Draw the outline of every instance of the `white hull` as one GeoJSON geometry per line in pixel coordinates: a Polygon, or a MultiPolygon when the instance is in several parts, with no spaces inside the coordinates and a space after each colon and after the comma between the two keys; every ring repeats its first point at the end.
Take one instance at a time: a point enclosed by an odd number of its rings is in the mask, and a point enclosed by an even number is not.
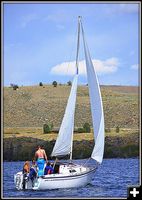
{"type": "MultiPolygon", "coordinates": [[[[71,166],[63,165],[65,166],[61,166],[61,173],[55,174],[43,175],[45,176],[41,177],[35,179],[33,185],[31,181],[31,180],[26,181],[25,189],[42,190],[53,189],[64,188],[68,188],[81,187],[86,185],[91,182],[92,176],[92,175],[96,169],[94,168],[92,169],[87,167],[83,167],[78,165],[73,167],[71,166]]],[[[21,174],[22,177],[22,173],[20,172],[16,174],[14,179],[15,181],[16,188],[20,190],[20,189],[24,189],[22,187],[22,178],[21,180],[21,184],[18,185],[18,181],[16,184],[16,177],[21,174]]]]}
{"type": "Polygon", "coordinates": [[[89,171],[91,172],[87,172],[80,174],[76,175],[64,176],[59,174],[57,177],[57,175],[55,176],[48,175],[43,178],[39,178],[35,184],[35,187],[32,188],[35,190],[41,190],[50,189],[67,188],[80,187],[85,185],[91,182],[92,176],[93,171],[89,171]]]}

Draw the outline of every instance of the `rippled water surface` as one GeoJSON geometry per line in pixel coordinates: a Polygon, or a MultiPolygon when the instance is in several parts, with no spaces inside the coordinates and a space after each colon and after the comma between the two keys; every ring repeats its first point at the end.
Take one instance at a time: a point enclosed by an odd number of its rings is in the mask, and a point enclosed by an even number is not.
{"type": "MultiPolygon", "coordinates": [[[[24,162],[4,162],[3,167],[3,197],[27,198],[51,198],[62,197],[83,198],[88,197],[86,198],[104,197],[108,198],[109,197],[123,197],[127,198],[127,189],[129,186],[136,185],[134,186],[139,185],[139,179],[140,174],[139,169],[139,159],[104,159],[103,162],[98,169],[94,175],[93,175],[91,183],[83,187],[78,188],[64,189],[47,190],[41,191],[26,190],[24,191],[18,191],[15,189],[14,180],[14,174],[21,170],[24,162]]],[[[88,164],[89,166],[93,166],[95,161],[91,160],[90,160],[88,164]]],[[[76,163],[83,163],[87,161],[85,160],[79,160],[77,161],[75,160],[76,163]]]]}

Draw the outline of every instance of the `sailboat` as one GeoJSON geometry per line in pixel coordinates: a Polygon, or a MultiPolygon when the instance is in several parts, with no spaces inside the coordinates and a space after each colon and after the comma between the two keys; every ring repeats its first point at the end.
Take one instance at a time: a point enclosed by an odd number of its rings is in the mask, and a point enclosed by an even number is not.
{"type": "Polygon", "coordinates": [[[23,181],[25,184],[25,189],[42,190],[48,189],[67,188],[81,187],[86,185],[91,182],[92,176],[96,171],[99,165],[102,163],[104,151],[104,115],[103,110],[102,99],[98,79],[91,58],[88,47],[86,42],[81,15],[78,18],[78,33],[77,42],[76,65],[76,73],[74,76],[70,93],[64,115],[54,147],[50,157],[60,158],[60,156],[64,156],[69,155],[70,157],[69,161],[63,162],[55,160],[54,163],[54,169],[56,169],[54,173],[35,178],[33,182],[30,179],[24,180],[22,172],[18,172],[18,173],[14,175],[14,179],[15,185],[18,190],[23,189],[23,181]],[[78,58],[79,54],[80,36],[82,32],[84,50],[86,63],[87,74],[89,93],[91,109],[92,120],[94,135],[95,144],[91,155],[89,159],[94,159],[94,166],[88,167],[86,161],[86,164],[77,164],[73,163],[72,157],[73,143],[74,121],[75,109],[77,90],[79,71],[78,67],[79,63],[78,58]]]}

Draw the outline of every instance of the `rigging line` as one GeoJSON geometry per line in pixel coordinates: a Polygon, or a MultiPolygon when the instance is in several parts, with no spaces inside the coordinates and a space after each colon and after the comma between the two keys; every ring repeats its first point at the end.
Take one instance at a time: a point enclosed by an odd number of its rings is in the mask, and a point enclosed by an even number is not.
{"type": "Polygon", "coordinates": [[[90,156],[87,160],[82,166],[84,166],[88,163],[91,158],[90,156]]]}
{"type": "Polygon", "coordinates": [[[53,165],[53,169],[54,169],[57,161],[58,161],[57,156],[56,158],[53,165]]]}
{"type": "MultiPolygon", "coordinates": [[[[67,75],[68,73],[68,71],[70,67],[71,63],[71,58],[73,57],[74,47],[74,46],[75,38],[72,44],[71,54],[70,55],[68,64],[66,72],[67,75]]],[[[77,30],[76,30],[74,35],[77,35],[77,30]]]]}

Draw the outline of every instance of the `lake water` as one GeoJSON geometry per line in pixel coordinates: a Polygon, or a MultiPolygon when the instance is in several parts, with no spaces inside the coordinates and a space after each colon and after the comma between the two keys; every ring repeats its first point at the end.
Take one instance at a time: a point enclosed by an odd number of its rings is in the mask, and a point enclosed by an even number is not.
{"type": "MultiPolygon", "coordinates": [[[[14,174],[21,170],[24,162],[3,162],[3,197],[7,198],[8,197],[13,197],[14,199],[19,198],[41,198],[39,199],[46,198],[92,198],[107,197],[105,198],[112,197],[110,198],[117,197],[121,197],[127,198],[127,188],[130,186],[135,186],[139,185],[140,178],[139,159],[135,158],[134,159],[104,159],[102,163],[92,178],[92,182],[85,186],[84,187],[67,189],[59,189],[40,191],[27,190],[23,191],[19,191],[15,189],[14,180],[14,174]]],[[[86,162],[86,159],[82,160],[74,161],[77,163],[86,162]]],[[[88,164],[93,167],[94,161],[90,160],[88,164]]]]}

